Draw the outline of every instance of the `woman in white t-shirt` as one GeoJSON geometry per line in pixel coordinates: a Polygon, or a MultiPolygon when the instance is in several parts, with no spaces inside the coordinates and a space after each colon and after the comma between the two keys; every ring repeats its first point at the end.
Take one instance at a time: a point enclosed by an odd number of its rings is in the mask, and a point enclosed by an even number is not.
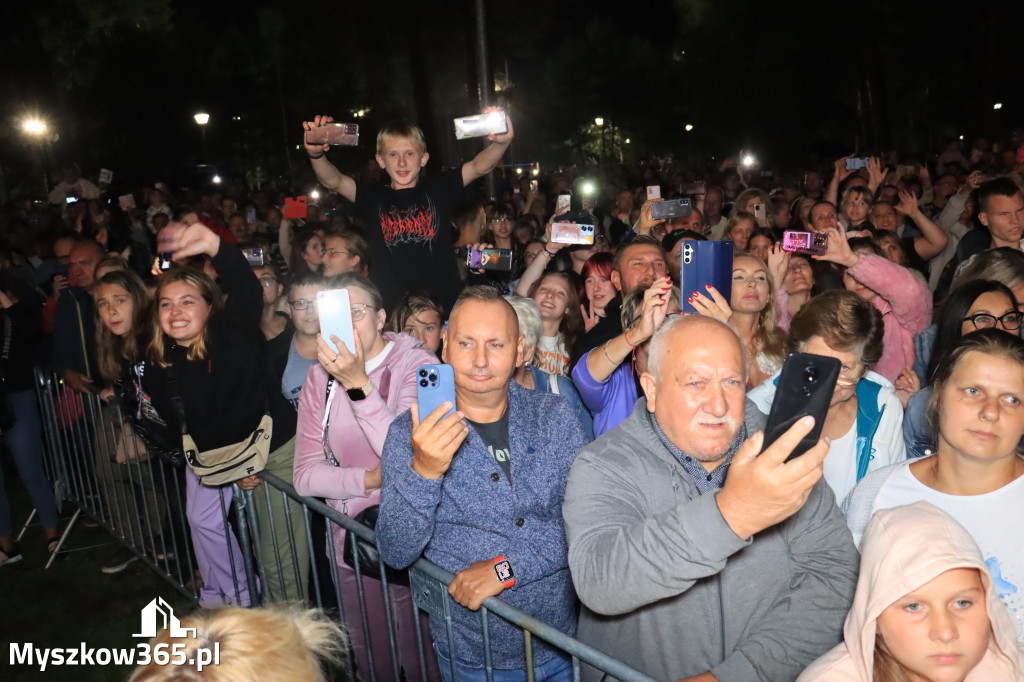
{"type": "Polygon", "coordinates": [[[543,334],[538,341],[532,364],[539,369],[550,374],[568,376],[570,357],[569,353],[578,338],[582,335],[584,327],[581,313],[579,296],[573,272],[549,272],[536,281],[530,289],[529,296],[539,304],[543,329],[543,334]]]}
{"type": "MultiPolygon", "coordinates": [[[[881,376],[867,370],[881,357],[884,326],[879,311],[851,291],[833,290],[810,299],[792,319],[787,349],[836,358],[843,364],[821,434],[832,441],[824,462],[824,478],[840,503],[867,473],[904,460],[906,455],[902,432],[903,409],[891,383],[881,376]]],[[[749,392],[748,396],[764,414],[768,413],[775,396],[778,377],[777,373],[764,383],[749,392]]]]}
{"type": "Polygon", "coordinates": [[[1016,450],[1024,431],[1024,340],[996,329],[984,329],[964,335],[958,344],[951,349],[933,378],[933,394],[930,413],[938,435],[936,454],[884,468],[863,479],[843,506],[857,544],[874,511],[925,500],[947,512],[969,531],[984,554],[998,594],[1014,618],[1018,640],[1024,641],[1024,543],[1020,542],[1024,513],[1024,461],[1016,450]]]}

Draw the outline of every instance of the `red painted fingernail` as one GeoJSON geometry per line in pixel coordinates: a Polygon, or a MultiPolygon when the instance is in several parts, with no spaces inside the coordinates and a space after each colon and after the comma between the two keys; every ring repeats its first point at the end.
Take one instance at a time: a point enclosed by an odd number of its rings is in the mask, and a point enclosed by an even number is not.
{"type": "Polygon", "coordinates": [[[688,300],[688,302],[692,303],[694,299],[692,298],[694,297],[689,297],[688,300]]]}
{"type": "Polygon", "coordinates": [[[705,288],[709,290],[710,290],[711,286],[710,284],[707,284],[705,288]]]}
{"type": "Polygon", "coordinates": [[[691,296],[691,297],[695,297],[699,295],[700,294],[696,291],[694,291],[691,296]]]}

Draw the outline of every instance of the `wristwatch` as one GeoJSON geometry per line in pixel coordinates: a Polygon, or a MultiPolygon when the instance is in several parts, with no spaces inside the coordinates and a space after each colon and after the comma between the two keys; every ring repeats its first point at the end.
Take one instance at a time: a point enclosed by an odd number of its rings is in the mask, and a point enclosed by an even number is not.
{"type": "Polygon", "coordinates": [[[515,576],[510,563],[502,554],[494,559],[494,568],[498,581],[502,583],[505,589],[513,587],[515,583],[515,576]]]}
{"type": "Polygon", "coordinates": [[[350,388],[346,390],[348,397],[353,401],[360,401],[366,398],[373,389],[372,381],[368,379],[366,385],[360,388],[350,388]]]}

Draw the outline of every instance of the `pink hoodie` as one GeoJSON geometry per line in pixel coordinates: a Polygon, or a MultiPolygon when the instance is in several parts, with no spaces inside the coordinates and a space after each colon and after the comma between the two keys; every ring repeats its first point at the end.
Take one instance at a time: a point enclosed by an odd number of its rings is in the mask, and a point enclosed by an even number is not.
{"type": "Polygon", "coordinates": [[[844,642],[814,662],[798,678],[796,682],[872,682],[877,617],[892,603],[949,570],[957,568],[975,568],[981,573],[992,631],[988,652],[966,678],[964,682],[1021,682],[1024,678],[1024,654],[1017,642],[1013,621],[993,588],[992,580],[980,551],[971,536],[949,515],[926,502],[877,511],[865,531],[858,587],[844,627],[844,642]]]}
{"type": "Polygon", "coordinates": [[[932,307],[932,296],[926,285],[911,274],[909,270],[875,254],[861,254],[859,262],[847,271],[859,282],[879,294],[873,305],[882,313],[884,323],[883,352],[880,359],[871,369],[891,381],[895,381],[903,367],[913,367],[915,359],[914,334],[921,332],[931,323],[932,307]]]}

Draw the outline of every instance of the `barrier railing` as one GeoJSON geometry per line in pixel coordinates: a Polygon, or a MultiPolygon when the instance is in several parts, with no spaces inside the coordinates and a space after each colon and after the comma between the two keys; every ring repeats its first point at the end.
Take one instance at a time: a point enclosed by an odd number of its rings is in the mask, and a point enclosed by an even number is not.
{"type": "MultiPolygon", "coordinates": [[[[291,452],[286,447],[273,454],[256,490],[242,491],[235,485],[212,490],[198,484],[189,473],[150,456],[119,406],[104,404],[97,396],[73,393],[60,379],[37,371],[37,389],[43,425],[45,467],[59,500],[71,501],[77,508],[60,536],[58,551],[71,551],[69,537],[84,514],[104,527],[121,544],[184,595],[203,607],[224,603],[252,605],[295,600],[326,609],[347,626],[350,642],[349,667],[358,681],[466,679],[452,615],[459,607],[446,591],[454,575],[422,558],[406,571],[393,571],[378,558],[379,580],[364,574],[359,560],[348,566],[341,555],[346,547],[357,557],[359,540],[375,545],[374,531],[317,499],[300,496],[291,485],[291,452]],[[432,644],[431,626],[444,628],[450,648],[448,662],[439,658],[432,644]]],[[[550,668],[542,668],[537,655],[550,659],[554,649],[563,668],[555,678],[579,680],[583,664],[604,672],[607,678],[635,682],[654,682],[645,675],[493,596],[478,611],[484,658],[474,679],[495,680],[492,631],[495,622],[508,623],[521,633],[527,681],[550,675],[550,668]]]]}

